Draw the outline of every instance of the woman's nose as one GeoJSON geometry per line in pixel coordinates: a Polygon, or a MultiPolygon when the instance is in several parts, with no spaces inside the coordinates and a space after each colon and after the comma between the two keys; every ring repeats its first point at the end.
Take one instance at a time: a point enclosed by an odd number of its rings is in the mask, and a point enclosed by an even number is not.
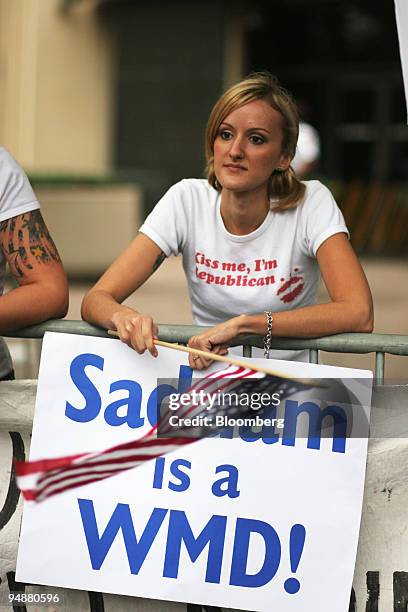
{"type": "Polygon", "coordinates": [[[244,156],[244,151],[242,145],[243,144],[241,139],[237,137],[231,142],[231,146],[229,152],[230,157],[233,159],[242,159],[244,156]]]}

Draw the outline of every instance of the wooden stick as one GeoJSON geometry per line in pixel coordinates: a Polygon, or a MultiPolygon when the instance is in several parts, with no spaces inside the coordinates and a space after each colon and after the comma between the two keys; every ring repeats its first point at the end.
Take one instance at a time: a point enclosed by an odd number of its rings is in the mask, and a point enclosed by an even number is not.
{"type": "MultiPolygon", "coordinates": [[[[156,346],[160,346],[204,357],[211,360],[222,362],[240,367],[252,369],[252,370],[283,378],[292,380],[310,386],[320,386],[319,382],[313,379],[307,378],[296,378],[280,372],[274,371],[266,367],[258,365],[259,364],[249,363],[238,359],[220,355],[214,353],[196,349],[175,343],[171,343],[154,339],[153,341],[156,346]]],[[[108,330],[108,334],[114,336],[118,336],[117,330],[108,330]]]]}
{"type": "Polygon", "coordinates": [[[207,359],[218,361],[241,367],[248,368],[264,373],[277,374],[276,372],[273,372],[265,367],[254,364],[249,365],[248,363],[238,359],[220,355],[186,346],[158,340],[154,340],[154,344],[156,345],[170,348],[196,355],[201,356],[207,359]]]}

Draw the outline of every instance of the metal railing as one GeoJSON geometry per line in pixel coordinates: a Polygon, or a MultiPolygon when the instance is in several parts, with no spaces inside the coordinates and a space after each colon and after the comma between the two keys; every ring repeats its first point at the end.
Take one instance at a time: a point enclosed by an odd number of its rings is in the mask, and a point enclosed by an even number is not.
{"type": "MultiPolygon", "coordinates": [[[[345,333],[325,337],[308,339],[292,338],[273,338],[273,348],[279,350],[309,350],[309,362],[318,364],[318,356],[319,350],[340,353],[355,353],[360,354],[375,353],[375,376],[378,384],[384,383],[385,354],[408,356],[408,335],[355,333],[345,333]]],[[[83,321],[75,320],[51,320],[44,323],[26,328],[14,333],[6,334],[10,337],[32,339],[42,338],[46,331],[112,338],[105,330],[91,325],[83,321]]],[[[190,337],[199,333],[209,328],[187,325],[159,325],[159,339],[170,342],[187,343],[190,337]]],[[[255,335],[241,335],[234,340],[233,346],[243,345],[243,356],[251,357],[252,347],[263,348],[263,337],[255,335]]]]}

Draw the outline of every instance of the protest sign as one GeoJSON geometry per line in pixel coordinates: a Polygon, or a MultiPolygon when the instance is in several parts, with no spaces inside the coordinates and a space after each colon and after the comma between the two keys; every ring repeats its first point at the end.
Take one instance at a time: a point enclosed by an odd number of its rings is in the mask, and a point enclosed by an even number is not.
{"type": "MultiPolygon", "coordinates": [[[[204,439],[182,447],[165,456],[91,485],[84,485],[38,503],[25,503],[17,565],[17,579],[26,582],[175,601],[182,601],[249,610],[305,610],[343,612],[347,608],[352,582],[360,519],[368,435],[367,414],[370,397],[371,372],[271,360],[263,363],[290,376],[343,378],[360,407],[353,407],[352,424],[361,437],[294,437],[293,423],[284,420],[288,401],[313,418],[325,406],[317,404],[307,392],[282,402],[277,410],[285,427],[252,435],[242,429],[239,436],[204,439]]],[[[49,333],[45,336],[39,378],[30,460],[101,450],[143,436],[155,421],[158,394],[182,393],[190,387],[192,373],[183,354],[164,348],[156,361],[149,355],[140,356],[117,340],[49,333]],[[175,379],[173,388],[158,388],[157,379],[175,379]]]]}

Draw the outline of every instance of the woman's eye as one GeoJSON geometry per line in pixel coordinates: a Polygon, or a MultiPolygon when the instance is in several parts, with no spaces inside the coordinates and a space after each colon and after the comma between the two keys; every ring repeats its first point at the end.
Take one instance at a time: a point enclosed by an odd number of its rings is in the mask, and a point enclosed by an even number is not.
{"type": "Polygon", "coordinates": [[[262,136],[255,134],[254,134],[250,136],[250,142],[257,145],[265,142],[264,138],[262,136]]]}
{"type": "Polygon", "coordinates": [[[232,134],[230,131],[226,130],[221,130],[220,133],[220,137],[224,140],[229,140],[232,138],[232,134]]]}

